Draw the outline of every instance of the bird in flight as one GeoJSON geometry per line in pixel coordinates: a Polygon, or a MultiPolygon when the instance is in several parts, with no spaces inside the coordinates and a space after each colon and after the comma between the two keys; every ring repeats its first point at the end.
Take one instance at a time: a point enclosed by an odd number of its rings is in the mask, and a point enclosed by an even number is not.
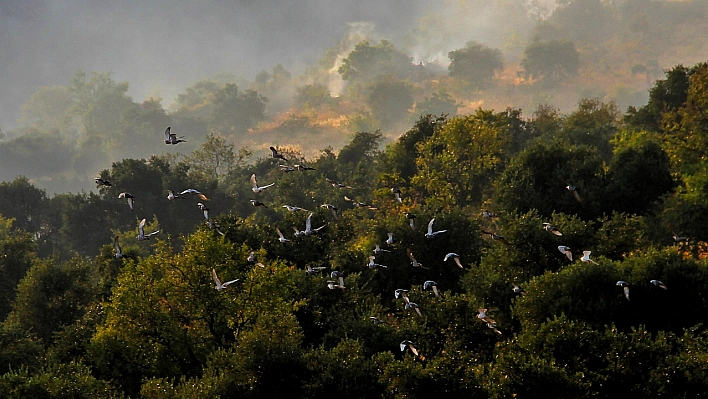
{"type": "Polygon", "coordinates": [[[119,244],[119,237],[117,234],[114,238],[113,244],[115,251],[115,257],[117,258],[121,258],[123,257],[122,250],[119,244]]]}
{"type": "Polygon", "coordinates": [[[347,185],[328,178],[326,178],[326,181],[336,188],[352,188],[352,187],[347,185]]]}
{"type": "Polygon", "coordinates": [[[509,243],[504,237],[499,235],[495,233],[484,230],[481,230],[481,233],[490,235],[490,238],[495,241],[499,241],[505,244],[505,245],[509,245],[509,243]]]}
{"type": "Polygon", "coordinates": [[[271,146],[270,147],[271,153],[271,157],[277,159],[281,159],[287,162],[288,161],[275,147],[271,146]]]}
{"type": "Polygon", "coordinates": [[[651,282],[650,283],[665,290],[668,290],[668,287],[662,282],[658,280],[654,279],[653,279],[649,281],[651,282]]]}
{"type": "Polygon", "coordinates": [[[289,242],[290,240],[284,237],[284,236],[281,231],[280,231],[278,227],[276,227],[276,230],[279,236],[279,242],[282,243],[289,242]]]}
{"type": "Polygon", "coordinates": [[[312,229],[311,224],[311,218],[313,214],[312,211],[308,216],[306,220],[306,228],[304,231],[305,235],[308,235],[306,236],[317,234],[320,230],[326,226],[327,225],[324,225],[314,229],[312,229]]]}
{"type": "Polygon", "coordinates": [[[339,283],[339,285],[341,288],[345,288],[344,281],[344,274],[343,272],[334,270],[330,273],[330,277],[334,279],[338,279],[339,283]]]}
{"type": "Polygon", "coordinates": [[[462,269],[463,267],[460,261],[459,256],[457,253],[451,252],[452,253],[448,253],[444,258],[444,261],[447,261],[452,258],[458,266],[458,267],[462,269]]]}
{"type": "Polygon", "coordinates": [[[393,233],[391,232],[390,232],[386,234],[388,234],[388,239],[387,237],[386,244],[389,245],[393,245],[394,241],[393,237],[393,233]]]}
{"type": "Polygon", "coordinates": [[[559,245],[561,246],[558,246],[559,251],[563,254],[571,261],[573,260],[573,256],[571,251],[569,250],[572,248],[563,245],[559,245]]]}
{"type": "Polygon", "coordinates": [[[420,316],[422,317],[422,313],[420,309],[419,305],[413,302],[407,302],[405,306],[404,305],[404,309],[408,309],[410,308],[415,309],[416,313],[420,316]]]}
{"type": "Polygon", "coordinates": [[[298,206],[283,205],[282,207],[287,209],[287,210],[291,212],[302,211],[309,211],[303,208],[297,207],[298,206]]]}
{"type": "Polygon", "coordinates": [[[239,281],[239,279],[237,279],[229,281],[222,283],[218,277],[216,272],[215,269],[212,269],[212,275],[215,285],[215,289],[219,291],[226,289],[229,285],[239,281]]]}
{"type": "Polygon", "coordinates": [[[387,322],[374,316],[369,317],[369,319],[375,324],[373,325],[377,325],[377,326],[381,324],[388,324],[387,322]]]}
{"type": "Polygon", "coordinates": [[[415,230],[415,220],[416,216],[411,213],[407,212],[405,212],[405,215],[409,222],[409,226],[410,226],[412,230],[415,230]]]}
{"type": "Polygon", "coordinates": [[[317,169],[304,165],[296,164],[295,163],[294,168],[299,171],[315,170],[317,169]]]}
{"type": "Polygon", "coordinates": [[[413,342],[409,340],[405,340],[400,343],[400,347],[401,351],[405,351],[406,347],[407,348],[416,356],[420,355],[419,354],[418,351],[414,346],[413,342]]]}
{"type": "Polygon", "coordinates": [[[257,207],[262,206],[260,207],[268,208],[265,204],[259,201],[252,199],[251,198],[250,202],[252,206],[257,207]]]}
{"type": "Polygon", "coordinates": [[[256,179],[256,175],[257,174],[253,173],[250,179],[250,182],[252,186],[252,192],[257,193],[261,192],[266,189],[272,187],[276,183],[272,183],[268,185],[262,186],[258,186],[256,179]]]}
{"type": "Polygon", "coordinates": [[[407,249],[407,253],[409,258],[411,259],[411,263],[413,267],[417,267],[425,269],[429,269],[426,267],[425,267],[415,259],[411,250],[409,249],[407,249]]]}
{"type": "Polygon", "coordinates": [[[134,211],[134,199],[135,197],[129,193],[125,192],[123,192],[119,194],[118,198],[122,199],[123,198],[127,199],[127,202],[132,212],[133,209],[134,211]]]}
{"type": "Polygon", "coordinates": [[[182,195],[189,194],[193,194],[197,195],[200,199],[205,201],[209,201],[209,200],[205,195],[201,193],[197,190],[195,189],[189,188],[184,190],[179,194],[182,195]]]}
{"type": "Polygon", "coordinates": [[[407,295],[408,290],[404,289],[396,289],[394,293],[395,297],[395,299],[398,299],[403,298],[406,303],[410,302],[410,300],[407,295]]]}
{"type": "Polygon", "coordinates": [[[622,287],[624,295],[628,301],[630,300],[629,291],[629,285],[627,282],[620,280],[621,281],[617,281],[616,286],[622,287]]]}
{"type": "Polygon", "coordinates": [[[369,256],[369,260],[368,267],[372,269],[378,267],[388,268],[387,267],[387,266],[379,264],[375,262],[375,256],[369,256]]]}
{"type": "Polygon", "coordinates": [[[292,172],[296,169],[288,165],[279,164],[278,167],[279,165],[280,170],[286,173],[292,172]]]}
{"type": "Polygon", "coordinates": [[[433,218],[428,222],[427,232],[425,235],[426,238],[432,238],[447,231],[448,230],[445,230],[433,231],[433,225],[435,218],[433,218]]]}
{"type": "Polygon", "coordinates": [[[425,281],[423,287],[424,290],[431,289],[432,289],[436,297],[440,298],[439,292],[437,288],[437,284],[436,282],[432,280],[427,280],[429,281],[425,281]]]}
{"type": "Polygon", "coordinates": [[[339,220],[338,217],[338,213],[337,215],[338,208],[331,204],[326,204],[328,203],[320,205],[320,207],[330,210],[335,220],[339,220]]]}
{"type": "Polygon", "coordinates": [[[524,289],[521,287],[515,284],[514,283],[512,290],[514,293],[519,294],[522,296],[526,296],[527,295],[524,289]]]}
{"type": "Polygon", "coordinates": [[[584,262],[589,262],[597,265],[598,263],[593,260],[590,259],[590,257],[591,251],[583,251],[583,255],[580,260],[584,262]]]}
{"type": "Polygon", "coordinates": [[[391,251],[380,248],[379,244],[376,244],[375,247],[376,248],[372,251],[376,254],[379,254],[385,252],[389,252],[391,251]]]}
{"type": "Polygon", "coordinates": [[[155,231],[146,235],[144,232],[144,227],[146,223],[146,219],[142,219],[138,227],[138,235],[136,238],[139,240],[149,240],[151,236],[152,236],[160,232],[160,230],[155,231]]]}
{"type": "Polygon", "coordinates": [[[549,223],[543,223],[543,226],[544,230],[548,231],[558,236],[562,236],[562,234],[557,228],[553,226],[549,223]]]}
{"type": "Polygon", "coordinates": [[[172,190],[168,190],[167,189],[168,193],[167,199],[169,200],[180,199],[184,199],[184,197],[182,197],[178,194],[175,194],[172,190]]]}
{"type": "Polygon", "coordinates": [[[181,142],[186,142],[186,140],[182,140],[183,136],[177,137],[176,134],[171,133],[171,127],[168,126],[165,131],[165,144],[170,145],[175,145],[181,142]]]}
{"type": "Polygon", "coordinates": [[[203,215],[206,221],[208,221],[210,220],[209,216],[209,212],[210,208],[206,207],[205,205],[201,203],[197,203],[198,208],[203,211],[203,215]]]}
{"type": "Polygon", "coordinates": [[[106,180],[99,178],[95,178],[94,180],[98,187],[103,186],[110,187],[113,185],[107,180],[106,180]]]}

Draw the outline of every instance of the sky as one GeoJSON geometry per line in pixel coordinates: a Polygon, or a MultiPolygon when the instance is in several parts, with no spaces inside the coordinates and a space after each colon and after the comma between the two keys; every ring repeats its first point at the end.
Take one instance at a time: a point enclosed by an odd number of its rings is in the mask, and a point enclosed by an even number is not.
{"type": "Polygon", "coordinates": [[[175,0],[132,0],[110,1],[68,0],[0,0],[0,128],[6,131],[15,127],[21,112],[21,105],[41,86],[66,85],[77,70],[88,72],[112,72],[115,81],[129,81],[131,88],[128,93],[138,102],[150,96],[163,98],[163,106],[167,107],[183,89],[201,79],[226,71],[248,78],[281,62],[290,71],[304,70],[347,33],[353,23],[364,21],[373,25],[380,36],[395,40],[413,29],[423,15],[446,0],[400,0],[392,1],[370,0],[207,0],[197,1],[175,0]]]}

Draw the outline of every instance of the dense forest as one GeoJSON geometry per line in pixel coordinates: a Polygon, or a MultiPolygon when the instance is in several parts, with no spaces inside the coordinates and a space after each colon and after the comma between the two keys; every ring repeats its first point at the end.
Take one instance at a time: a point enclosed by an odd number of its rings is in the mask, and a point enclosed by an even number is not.
{"type": "MultiPolygon", "coordinates": [[[[708,119],[708,64],[675,66],[653,85],[647,104],[621,112],[614,103],[585,98],[568,114],[546,105],[524,118],[520,109],[479,110],[465,115],[428,114],[418,118],[400,138],[384,146],[381,131],[359,131],[336,153],[325,144],[313,158],[274,142],[270,155],[260,158],[214,134],[184,158],[168,155],[121,159],[95,175],[98,191],[49,195],[23,176],[0,184],[0,369],[0,396],[8,398],[118,398],[422,397],[429,395],[482,398],[536,397],[551,398],[622,397],[696,398],[708,396],[708,267],[705,256],[708,239],[708,119]]],[[[165,145],[160,127],[134,146],[165,145]]]]}

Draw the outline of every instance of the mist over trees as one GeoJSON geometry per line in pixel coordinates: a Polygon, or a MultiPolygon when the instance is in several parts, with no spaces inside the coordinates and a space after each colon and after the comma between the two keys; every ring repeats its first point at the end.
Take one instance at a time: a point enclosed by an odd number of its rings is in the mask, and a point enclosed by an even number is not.
{"type": "MultiPolygon", "coordinates": [[[[0,132],[0,398],[112,398],[437,397],[507,398],[512,397],[702,397],[708,395],[708,255],[708,174],[706,134],[708,105],[708,52],[697,31],[706,28],[708,1],[550,1],[448,2],[420,18],[417,2],[393,21],[409,21],[405,35],[385,37],[371,24],[357,23],[307,67],[275,58],[246,77],[237,67],[196,79],[170,102],[156,95],[139,101],[119,73],[75,71],[24,98],[18,125],[0,132]],[[166,127],[185,142],[165,144],[166,127]]],[[[286,53],[283,43],[258,50],[286,53]]],[[[302,47],[303,57],[318,55],[302,47]]]]}

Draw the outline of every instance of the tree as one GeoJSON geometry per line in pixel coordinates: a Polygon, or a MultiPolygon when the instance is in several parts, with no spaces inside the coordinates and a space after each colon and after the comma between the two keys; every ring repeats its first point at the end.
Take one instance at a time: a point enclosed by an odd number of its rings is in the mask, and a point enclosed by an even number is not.
{"type": "Polygon", "coordinates": [[[384,127],[391,127],[396,123],[404,119],[407,114],[409,109],[413,106],[414,100],[411,86],[403,81],[397,80],[392,77],[385,77],[372,84],[369,88],[369,93],[367,99],[367,103],[371,112],[375,118],[379,120],[384,127]]]}
{"type": "Polygon", "coordinates": [[[428,114],[436,116],[441,116],[443,115],[451,117],[455,117],[457,113],[458,104],[445,90],[435,93],[421,101],[418,101],[415,106],[415,114],[417,119],[428,114]]]}
{"type": "Polygon", "coordinates": [[[489,85],[493,79],[495,72],[503,69],[502,56],[500,50],[495,50],[474,42],[468,42],[465,47],[448,53],[450,61],[448,68],[449,72],[449,76],[467,81],[474,87],[479,88],[489,85]]]}
{"type": "Polygon", "coordinates": [[[556,83],[568,78],[576,75],[580,66],[580,59],[579,54],[572,42],[554,40],[546,42],[536,41],[526,47],[521,64],[525,71],[527,77],[539,79],[549,83],[556,83]]]}
{"type": "Polygon", "coordinates": [[[404,79],[410,76],[414,72],[414,68],[410,58],[406,55],[398,50],[389,42],[385,40],[381,40],[379,44],[375,46],[370,45],[368,41],[363,41],[357,44],[355,47],[343,61],[338,71],[342,76],[342,79],[346,81],[367,81],[378,75],[392,75],[399,79],[404,79]]]}
{"type": "Polygon", "coordinates": [[[227,144],[226,139],[220,135],[209,134],[203,144],[189,156],[185,160],[190,166],[190,173],[196,181],[208,181],[223,182],[226,177],[235,169],[245,167],[246,160],[251,156],[251,152],[246,148],[240,148],[237,155],[234,150],[234,144],[227,144]]]}
{"type": "Polygon", "coordinates": [[[214,132],[224,134],[244,133],[258,122],[265,118],[265,109],[268,99],[259,95],[256,91],[248,90],[242,93],[235,84],[226,84],[224,87],[215,93],[213,102],[214,108],[211,117],[210,129],[214,132]]]}
{"type": "Polygon", "coordinates": [[[328,87],[321,84],[309,84],[296,88],[295,102],[296,106],[303,108],[306,107],[310,107],[316,109],[320,108],[321,106],[329,104],[332,100],[328,87]]]}
{"type": "Polygon", "coordinates": [[[563,119],[562,130],[558,136],[564,138],[573,145],[587,145],[598,149],[600,156],[605,160],[609,160],[612,155],[612,147],[611,140],[617,131],[620,121],[620,112],[614,102],[604,103],[596,99],[583,99],[579,101],[578,108],[569,115],[563,119]]]}

